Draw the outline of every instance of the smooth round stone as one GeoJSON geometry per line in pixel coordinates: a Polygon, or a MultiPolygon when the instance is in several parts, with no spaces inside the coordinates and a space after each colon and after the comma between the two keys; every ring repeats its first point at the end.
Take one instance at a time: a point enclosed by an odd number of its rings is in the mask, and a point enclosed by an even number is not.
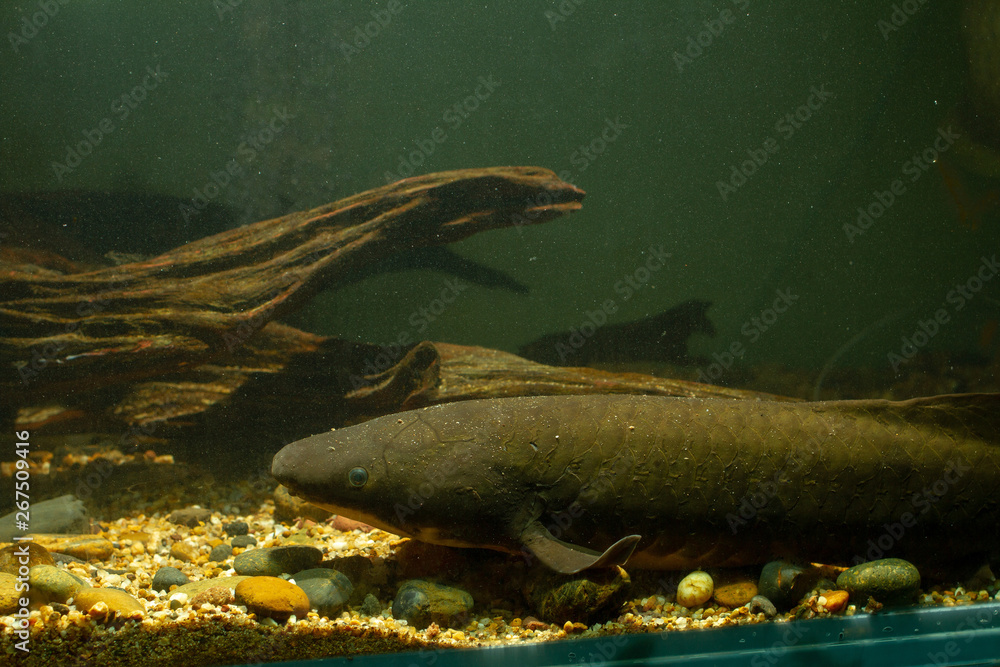
{"type": "Polygon", "coordinates": [[[183,586],[191,581],[183,572],[176,568],[172,567],[161,567],[155,574],[152,580],[151,588],[155,591],[169,591],[171,586],[183,586]]]}
{"type": "Polygon", "coordinates": [[[210,562],[223,562],[232,557],[233,551],[233,547],[224,543],[218,545],[213,548],[210,554],[209,559],[210,562]]]}
{"type": "Polygon", "coordinates": [[[720,606],[724,606],[731,609],[735,609],[748,603],[758,592],[758,587],[754,582],[748,581],[739,581],[716,587],[713,595],[714,599],[720,606]]]}
{"type": "Polygon", "coordinates": [[[791,607],[801,599],[811,586],[811,578],[801,566],[784,561],[771,561],[763,567],[758,583],[758,593],[777,606],[783,608],[791,607]]]}
{"type": "Polygon", "coordinates": [[[314,568],[296,573],[293,577],[295,582],[308,596],[311,607],[321,615],[333,618],[341,612],[353,593],[353,585],[347,576],[333,569],[321,568],[314,568]]]}
{"type": "Polygon", "coordinates": [[[86,561],[95,560],[102,561],[110,559],[114,552],[114,546],[110,540],[92,535],[74,535],[70,536],[58,535],[36,535],[35,540],[51,552],[68,555],[86,561]]]}
{"type": "Polygon", "coordinates": [[[249,546],[256,546],[257,540],[253,536],[247,535],[233,537],[230,543],[233,548],[242,547],[240,548],[245,548],[249,546]]]}
{"type": "Polygon", "coordinates": [[[235,590],[236,603],[245,605],[249,610],[261,617],[267,617],[282,621],[293,615],[297,618],[305,618],[310,608],[309,598],[301,588],[281,578],[269,576],[257,576],[248,578],[238,584],[235,590]]]}
{"type": "Polygon", "coordinates": [[[167,518],[170,522],[191,527],[197,527],[200,523],[209,521],[212,511],[207,509],[196,507],[190,507],[184,509],[173,511],[167,518]]]}
{"type": "Polygon", "coordinates": [[[688,608],[695,608],[703,605],[711,599],[714,591],[714,582],[710,575],[702,571],[695,571],[684,577],[678,584],[676,598],[677,603],[688,608]]]}
{"type": "Polygon", "coordinates": [[[44,547],[34,542],[19,542],[0,549],[0,572],[6,573],[17,576],[20,567],[25,566],[29,569],[37,565],[54,565],[53,557],[44,547]],[[26,557],[27,563],[20,562],[26,557]]]}
{"type": "Polygon", "coordinates": [[[573,575],[562,575],[545,568],[538,568],[531,575],[525,585],[525,595],[529,604],[539,617],[547,621],[560,624],[580,622],[588,625],[605,621],[616,615],[630,594],[631,582],[629,575],[621,567],[587,570],[573,575]]]}
{"type": "Polygon", "coordinates": [[[433,622],[442,627],[462,627],[468,622],[474,603],[472,596],[467,591],[422,580],[408,580],[401,585],[392,604],[392,611],[394,618],[407,620],[410,624],[420,629],[425,628],[433,622]]]}
{"type": "Polygon", "coordinates": [[[180,593],[186,595],[189,599],[193,599],[199,594],[211,588],[223,586],[235,591],[236,585],[249,578],[245,576],[232,576],[230,577],[221,577],[192,582],[179,587],[170,593],[173,595],[180,593]]]}
{"type": "Polygon", "coordinates": [[[226,533],[228,535],[232,537],[247,535],[249,531],[249,525],[244,521],[236,521],[224,524],[223,529],[226,533]]]}
{"type": "Polygon", "coordinates": [[[141,602],[126,592],[116,588],[87,588],[79,591],[73,598],[73,602],[79,611],[86,613],[97,603],[102,602],[106,604],[109,612],[118,616],[127,618],[137,615],[145,615],[145,607],[141,602]]]}
{"type": "Polygon", "coordinates": [[[22,594],[16,590],[17,582],[17,578],[13,575],[6,573],[0,573],[0,614],[9,614],[15,612],[20,606],[19,601],[22,594]]]}
{"type": "Polygon", "coordinates": [[[235,557],[233,567],[237,574],[249,576],[276,576],[298,572],[316,567],[322,561],[322,552],[315,547],[302,545],[263,548],[246,551],[235,557]]]}
{"type": "Polygon", "coordinates": [[[837,579],[837,587],[847,591],[851,599],[860,605],[866,604],[870,596],[885,605],[904,604],[912,601],[918,592],[921,580],[919,572],[915,566],[909,562],[899,558],[888,558],[860,564],[850,568],[839,575],[837,579]]]}
{"type": "Polygon", "coordinates": [[[89,584],[79,577],[65,570],[49,565],[39,565],[31,568],[29,579],[30,592],[47,602],[56,602],[63,603],[84,588],[89,588],[89,584]]]}

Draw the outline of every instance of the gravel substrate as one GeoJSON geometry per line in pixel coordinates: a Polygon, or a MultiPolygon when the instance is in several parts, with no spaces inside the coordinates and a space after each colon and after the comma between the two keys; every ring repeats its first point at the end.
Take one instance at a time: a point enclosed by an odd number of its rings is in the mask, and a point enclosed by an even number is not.
{"type": "MultiPolygon", "coordinates": [[[[17,619],[13,615],[0,616],[2,663],[14,665],[211,665],[240,664],[421,649],[485,646],[637,632],[682,631],[759,623],[779,623],[833,615],[825,605],[836,599],[839,614],[865,613],[865,604],[854,601],[842,606],[830,590],[815,590],[804,603],[771,619],[744,606],[731,609],[710,601],[698,609],[687,609],[674,601],[676,575],[633,572],[632,599],[614,616],[602,623],[549,624],[532,617],[532,610],[500,598],[489,602],[478,599],[471,618],[454,629],[433,624],[421,630],[394,618],[391,610],[396,581],[393,577],[404,540],[379,530],[338,529],[330,522],[297,521],[293,526],[275,522],[271,487],[249,482],[206,484],[204,476],[190,476],[191,488],[181,483],[158,489],[155,483],[120,489],[87,507],[96,516],[91,535],[110,541],[112,553],[89,561],[57,558],[56,565],[97,588],[120,588],[139,601],[146,611],[119,616],[98,605],[89,610],[78,609],[73,600],[32,606],[28,654],[15,648],[17,619]],[[235,575],[233,560],[247,549],[306,543],[321,550],[324,562],[360,555],[373,563],[370,587],[383,611],[374,615],[362,614],[360,600],[330,619],[313,612],[281,622],[259,616],[236,602],[191,604],[190,598],[152,589],[153,577],[161,567],[175,567],[192,582],[235,575]],[[172,511],[188,507],[196,497],[211,513],[191,527],[167,520],[172,511]],[[208,559],[214,547],[231,542],[243,530],[242,521],[258,545],[235,548],[222,563],[208,559]]],[[[933,588],[921,592],[917,604],[955,606],[1000,599],[995,581],[979,590],[933,588]]],[[[170,461],[147,456],[150,465],[173,466],[170,461]]],[[[155,471],[151,467],[142,473],[148,482],[155,471]]],[[[116,454],[116,462],[131,460],[116,454]]]]}

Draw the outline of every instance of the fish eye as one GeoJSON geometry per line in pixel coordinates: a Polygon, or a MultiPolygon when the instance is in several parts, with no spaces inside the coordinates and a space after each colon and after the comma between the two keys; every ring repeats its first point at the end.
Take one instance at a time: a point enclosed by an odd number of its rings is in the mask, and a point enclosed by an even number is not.
{"type": "Polygon", "coordinates": [[[351,485],[359,488],[365,485],[368,479],[368,473],[366,469],[362,467],[356,467],[348,472],[348,480],[351,485]]]}

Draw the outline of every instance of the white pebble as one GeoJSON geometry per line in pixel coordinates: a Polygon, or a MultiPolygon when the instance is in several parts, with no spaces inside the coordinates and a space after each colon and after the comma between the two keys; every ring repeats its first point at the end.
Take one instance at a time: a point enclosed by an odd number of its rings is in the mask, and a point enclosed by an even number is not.
{"type": "Polygon", "coordinates": [[[711,598],[714,591],[714,583],[710,575],[701,571],[695,571],[683,578],[678,585],[676,598],[678,604],[688,608],[695,608],[707,602],[711,598]]]}

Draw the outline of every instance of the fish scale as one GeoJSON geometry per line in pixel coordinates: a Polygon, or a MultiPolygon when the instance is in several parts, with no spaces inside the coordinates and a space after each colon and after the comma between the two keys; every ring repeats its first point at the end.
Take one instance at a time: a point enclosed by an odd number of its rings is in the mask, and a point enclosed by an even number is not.
{"type": "Polygon", "coordinates": [[[292,443],[276,455],[272,471],[290,490],[309,501],[399,534],[452,546],[482,547],[532,555],[563,572],[629,561],[635,567],[666,569],[751,564],[781,556],[850,563],[865,552],[869,542],[884,544],[891,537],[890,555],[912,558],[997,551],[1000,510],[1000,394],[966,394],[896,401],[784,402],[627,395],[538,396],[463,401],[387,416],[292,443]],[[416,508],[406,504],[419,480],[435,480],[416,508]],[[357,489],[347,482],[349,470],[364,468],[367,484],[357,489]],[[904,522],[902,536],[894,537],[891,528],[904,522]]]}

